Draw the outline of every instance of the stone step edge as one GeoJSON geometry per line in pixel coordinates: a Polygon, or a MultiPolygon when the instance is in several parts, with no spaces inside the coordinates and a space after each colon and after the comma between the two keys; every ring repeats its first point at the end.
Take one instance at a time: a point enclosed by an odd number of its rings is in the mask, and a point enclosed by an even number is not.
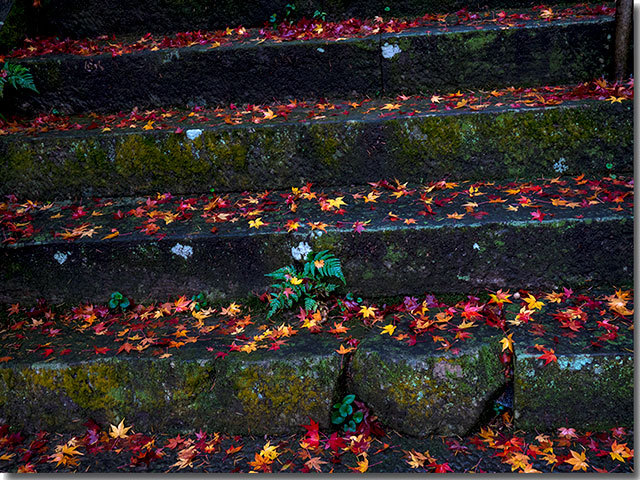
{"type": "Polygon", "coordinates": [[[613,21],[599,19],[531,28],[449,31],[443,35],[405,34],[375,38],[368,37],[340,42],[298,42],[270,45],[264,43],[250,47],[226,48],[191,47],[167,51],[134,53],[115,57],[105,56],[94,59],[70,57],[45,57],[20,62],[31,68],[39,94],[18,92],[11,98],[5,98],[3,109],[8,112],[32,112],[56,110],[71,113],[132,108],[137,105],[146,108],[190,103],[212,104],[240,101],[263,103],[275,98],[347,95],[356,90],[360,95],[396,94],[410,94],[433,88],[494,88],[509,82],[526,86],[587,81],[607,73],[611,59],[610,49],[613,21]],[[430,51],[430,69],[425,70],[424,51],[430,51]],[[571,47],[576,41],[588,52],[587,56],[571,47]],[[562,68],[551,60],[556,57],[563,57],[562,68]],[[237,75],[251,68],[251,75],[237,75]]]}
{"type": "MultiPolygon", "coordinates": [[[[391,362],[380,358],[375,346],[359,346],[355,353],[306,355],[292,363],[286,355],[255,360],[248,356],[227,360],[177,360],[115,358],[72,364],[34,364],[26,366],[7,364],[0,367],[0,384],[16,394],[15,401],[5,396],[3,404],[13,406],[3,414],[11,417],[11,423],[30,422],[27,428],[46,429],[54,427],[73,430],[73,424],[87,414],[99,422],[115,423],[125,417],[145,428],[185,431],[201,428],[238,434],[278,434],[297,429],[308,417],[316,419],[323,428],[328,428],[332,404],[345,392],[354,393],[371,408],[381,422],[398,431],[420,437],[430,434],[467,434],[489,410],[506,385],[499,359],[500,333],[476,350],[472,349],[455,356],[435,352],[427,357],[409,350],[391,362]],[[445,379],[450,405],[453,397],[454,411],[438,409],[443,418],[429,411],[427,402],[441,402],[433,391],[432,381],[445,379]],[[150,369],[143,381],[133,379],[140,368],[150,369]],[[470,407],[463,422],[455,409],[470,407]],[[161,411],[165,417],[154,420],[152,411],[161,411]],[[470,388],[475,393],[461,405],[470,388]],[[158,397],[165,391],[166,406],[158,397]],[[338,384],[346,376],[346,385],[338,384]],[[389,397],[379,398],[381,392],[389,397]]],[[[594,418],[577,415],[565,404],[567,395],[556,399],[551,395],[593,374],[592,368],[578,369],[561,365],[572,362],[572,355],[558,355],[557,363],[548,367],[530,366],[532,374],[516,369],[513,413],[518,428],[551,431],[565,425],[578,425],[602,430],[616,426],[633,427],[632,419],[604,409],[599,417],[597,407],[585,404],[594,418]],[[536,394],[547,399],[542,404],[569,414],[565,420],[561,413],[545,420],[536,394]],[[523,389],[522,384],[538,379],[539,394],[523,389]]],[[[580,362],[613,372],[612,366],[622,366],[624,372],[601,377],[588,398],[597,403],[596,398],[618,406],[628,413],[633,404],[628,385],[633,385],[633,353],[614,353],[580,355],[580,362]],[[612,386],[619,388],[624,398],[614,397],[612,386]]],[[[513,347],[515,364],[520,366],[529,358],[521,355],[516,340],[513,347]]]]}
{"type": "Polygon", "coordinates": [[[487,110],[459,112],[381,115],[380,111],[357,117],[344,116],[338,120],[322,119],[287,124],[265,123],[249,127],[232,125],[216,126],[177,124],[176,131],[150,130],[68,133],[57,135],[51,133],[30,137],[11,135],[0,136],[3,174],[0,192],[37,199],[71,198],[80,196],[127,196],[169,191],[175,194],[185,194],[202,189],[203,178],[216,192],[288,188],[292,185],[310,182],[324,186],[367,183],[386,177],[403,180],[452,178],[450,179],[497,180],[542,177],[557,174],[604,174],[632,172],[633,149],[632,108],[629,102],[612,104],[601,101],[582,101],[572,105],[551,106],[543,109],[499,107],[496,111],[487,110]],[[550,121],[554,126],[551,132],[547,126],[550,121]]]}

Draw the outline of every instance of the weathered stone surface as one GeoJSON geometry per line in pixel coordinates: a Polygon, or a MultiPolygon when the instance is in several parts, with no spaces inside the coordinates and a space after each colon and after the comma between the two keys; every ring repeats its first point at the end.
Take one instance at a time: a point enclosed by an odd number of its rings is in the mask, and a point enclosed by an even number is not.
{"type": "Polygon", "coordinates": [[[348,377],[349,391],[355,392],[391,428],[410,435],[423,436],[434,434],[463,434],[469,431],[480,419],[484,411],[492,406],[490,399],[495,399],[506,383],[502,366],[499,359],[500,345],[494,329],[483,328],[474,331],[470,339],[456,345],[459,352],[443,351],[440,344],[435,342],[429,337],[413,346],[408,346],[377,332],[361,342],[348,367],[348,377]]]}
{"type": "MultiPolygon", "coordinates": [[[[133,226],[125,235],[106,240],[99,239],[116,227],[125,233],[125,225],[111,219],[112,214],[94,217],[104,222],[97,235],[66,242],[40,232],[29,241],[0,247],[0,301],[32,300],[41,296],[57,301],[106,300],[112,291],[121,291],[138,298],[163,298],[177,292],[192,294],[205,291],[231,296],[243,296],[266,287],[270,283],[264,275],[292,262],[293,249],[304,242],[315,251],[329,250],[340,258],[350,290],[373,295],[466,291],[476,288],[510,288],[628,284],[632,277],[633,253],[633,221],[628,213],[611,212],[607,204],[594,205],[580,212],[581,218],[570,208],[556,210],[541,222],[532,219],[530,212],[522,208],[509,214],[499,203],[485,218],[477,219],[468,216],[460,220],[445,218],[408,225],[389,221],[386,208],[373,210],[364,202],[352,206],[339,220],[344,223],[327,228],[323,235],[306,227],[298,232],[286,233],[284,212],[266,212],[260,217],[266,225],[258,230],[250,227],[247,221],[216,223],[216,233],[198,213],[188,222],[174,222],[166,226],[161,239],[149,237],[133,226]],[[352,222],[370,220],[362,234],[353,232],[352,222]]],[[[411,196],[394,204],[393,212],[402,218],[419,217],[411,196]]],[[[43,232],[52,232],[54,220],[50,211],[45,211],[42,221],[33,226],[43,232]]],[[[296,213],[302,223],[324,219],[302,207],[296,213]]],[[[137,208],[137,203],[118,205],[124,213],[137,208]]]]}
{"type": "MultiPolygon", "coordinates": [[[[221,29],[242,25],[246,27],[262,26],[274,12],[283,21],[288,0],[247,0],[240,2],[232,0],[224,0],[213,3],[207,0],[143,0],[136,2],[124,0],[93,0],[89,1],[69,0],[43,0],[40,8],[34,8],[31,0],[17,0],[15,9],[19,19],[28,18],[29,24],[23,35],[56,36],[77,38],[98,36],[106,33],[142,35],[148,32],[165,33],[203,29],[221,29]]],[[[488,8],[511,8],[536,5],[531,0],[445,0],[297,0],[294,18],[312,17],[316,10],[325,12],[327,20],[338,20],[352,17],[371,18],[377,15],[387,16],[421,16],[427,13],[453,12],[466,6],[470,11],[488,8]]]]}
{"type": "Polygon", "coordinates": [[[3,101],[3,111],[38,113],[55,109],[59,112],[72,113],[193,104],[199,105],[238,102],[265,103],[277,99],[324,97],[356,94],[375,96],[384,90],[391,94],[432,93],[433,89],[491,88],[501,85],[532,86],[553,83],[577,83],[601,76],[608,71],[613,20],[608,17],[594,20],[575,20],[549,26],[543,22],[524,27],[506,28],[491,25],[478,31],[475,27],[463,26],[438,30],[432,35],[424,30],[335,41],[314,40],[282,42],[267,41],[263,43],[249,42],[211,49],[208,45],[174,49],[148,50],[117,56],[105,54],[88,57],[76,55],[53,55],[15,60],[31,69],[39,94],[20,91],[3,101]]]}
{"type": "Polygon", "coordinates": [[[558,327],[558,322],[547,316],[538,322],[547,330],[543,338],[531,333],[533,325],[523,325],[516,329],[513,336],[515,353],[514,382],[514,398],[515,422],[518,428],[542,431],[547,431],[562,427],[580,426],[580,428],[605,430],[619,426],[634,427],[634,374],[633,331],[622,325],[615,341],[600,341],[600,346],[594,347],[591,342],[608,330],[596,326],[596,320],[604,320],[597,312],[590,311],[586,326],[578,332],[558,327]],[[553,349],[557,360],[545,365],[545,360],[539,358],[544,352],[533,347],[537,344],[553,349]]]}
{"type": "MultiPolygon", "coordinates": [[[[296,430],[311,417],[327,429],[341,366],[341,356],[335,353],[336,340],[307,335],[298,335],[278,351],[232,352],[228,357],[217,359],[202,346],[192,349],[182,347],[169,359],[127,357],[125,353],[105,359],[68,363],[25,363],[16,360],[3,364],[0,370],[0,417],[11,424],[32,431],[47,429],[51,431],[79,431],[88,418],[115,424],[123,418],[140,429],[171,432],[203,429],[228,433],[286,433],[296,430]]],[[[213,345],[226,351],[227,347],[213,341],[213,345]]]]}
{"type": "MultiPolygon", "coordinates": [[[[377,112],[365,117],[342,116],[341,120],[292,121],[287,123],[246,127],[211,127],[195,125],[183,128],[202,128],[202,134],[194,139],[168,131],[53,133],[36,136],[10,135],[0,137],[0,195],[16,194],[20,197],[45,199],[147,194],[169,191],[175,194],[185,194],[211,187],[219,191],[285,189],[310,181],[319,186],[359,184],[394,177],[403,182],[447,178],[454,180],[493,180],[587,174],[629,173],[633,171],[633,110],[631,105],[591,101],[568,104],[556,108],[522,110],[505,107],[479,112],[400,115],[396,118],[380,118],[377,112]]],[[[429,111],[426,104],[416,106],[418,110],[429,111]]]]}
{"type": "Polygon", "coordinates": [[[389,52],[382,60],[385,94],[401,93],[406,94],[419,92],[429,94],[438,89],[481,88],[494,88],[506,85],[528,86],[587,81],[606,74],[611,70],[612,48],[611,39],[614,33],[614,22],[612,18],[601,18],[584,22],[548,25],[543,22],[534,27],[507,29],[497,26],[485,26],[482,30],[466,27],[452,27],[447,34],[435,31],[430,35],[425,33],[423,28],[392,35],[386,34],[381,36],[381,45],[386,45],[389,52]]]}
{"type": "Polygon", "coordinates": [[[362,95],[381,91],[378,37],[371,36],[360,39],[354,38],[339,42],[311,40],[305,41],[251,43],[211,48],[207,45],[175,49],[149,50],[118,56],[105,54],[88,57],[73,55],[53,55],[15,61],[29,67],[40,94],[30,95],[19,92],[3,101],[5,110],[36,113],[53,109],[65,113],[100,111],[110,112],[137,107],[143,109],[177,105],[211,105],[247,102],[267,103],[276,98],[286,100],[294,98],[350,95],[355,91],[362,95]]]}

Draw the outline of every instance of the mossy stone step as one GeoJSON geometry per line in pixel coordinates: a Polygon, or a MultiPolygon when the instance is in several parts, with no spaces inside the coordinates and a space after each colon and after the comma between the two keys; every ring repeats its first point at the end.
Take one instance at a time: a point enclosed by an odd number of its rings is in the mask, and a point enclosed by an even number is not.
{"type": "Polygon", "coordinates": [[[514,388],[515,422],[518,428],[545,431],[576,425],[591,429],[609,429],[618,426],[634,427],[634,404],[633,304],[627,305],[626,318],[609,311],[603,318],[602,312],[607,308],[605,304],[577,308],[568,306],[556,312],[556,318],[548,313],[548,306],[534,316],[534,320],[518,327],[513,334],[515,356],[514,375],[514,388]]]}
{"type": "Polygon", "coordinates": [[[3,101],[3,112],[37,113],[54,110],[64,113],[73,113],[194,104],[199,105],[238,102],[263,103],[279,99],[346,96],[355,92],[362,96],[378,96],[384,91],[408,95],[442,89],[494,88],[506,85],[529,86],[588,81],[606,74],[609,70],[614,20],[609,16],[595,19],[570,19],[554,22],[533,21],[525,27],[492,25],[479,29],[472,26],[443,27],[425,32],[423,28],[396,34],[386,34],[332,41],[318,40],[279,42],[244,42],[216,48],[206,45],[172,49],[148,50],[116,56],[105,54],[88,57],[77,55],[52,55],[15,60],[31,69],[39,94],[20,91],[3,101]]]}
{"type": "Polygon", "coordinates": [[[630,102],[612,104],[601,101],[568,102],[560,106],[541,109],[502,106],[474,112],[470,110],[430,113],[430,101],[417,100],[395,115],[380,116],[380,108],[396,100],[389,98],[367,104],[378,109],[368,114],[356,113],[306,121],[304,109],[291,115],[289,120],[271,124],[210,126],[168,120],[168,130],[116,129],[110,131],[52,132],[35,135],[15,134],[0,136],[0,194],[43,199],[150,194],[167,191],[179,195],[214,187],[218,191],[282,189],[309,181],[323,186],[361,184],[385,178],[396,178],[401,181],[437,180],[446,177],[452,180],[498,180],[586,174],[631,173],[633,169],[633,109],[630,102]],[[184,133],[174,133],[180,127],[184,133]]]}
{"type": "MultiPolygon", "coordinates": [[[[274,434],[295,431],[311,417],[325,427],[329,427],[329,414],[340,374],[342,358],[334,351],[338,344],[334,339],[308,335],[296,335],[281,350],[231,353],[225,358],[217,358],[212,351],[228,351],[229,338],[215,338],[209,343],[200,341],[196,347],[175,349],[172,357],[164,359],[150,356],[130,357],[124,352],[116,356],[114,349],[100,361],[88,353],[84,360],[28,363],[14,361],[0,365],[0,416],[9,423],[33,431],[44,429],[64,431],[78,431],[87,419],[116,424],[123,418],[141,428],[156,431],[184,431],[202,429],[229,433],[274,434]]],[[[83,340],[69,338],[70,343],[83,340]]]]}
{"type": "Polygon", "coordinates": [[[308,201],[292,191],[184,198],[159,195],[153,198],[92,200],[85,205],[66,203],[13,203],[3,216],[3,232],[7,241],[0,249],[0,301],[32,300],[41,296],[57,301],[105,301],[110,293],[117,290],[129,295],[162,299],[178,290],[192,295],[204,291],[240,297],[268,286],[267,274],[314,251],[329,250],[341,260],[349,289],[371,295],[464,291],[473,288],[580,286],[604,284],[623,285],[631,283],[633,259],[632,183],[623,179],[578,177],[537,183],[433,184],[392,187],[349,187],[313,192],[308,201]]]}
{"type": "Polygon", "coordinates": [[[382,418],[388,427],[400,432],[415,436],[464,434],[470,431],[487,411],[492,412],[493,402],[506,386],[504,367],[500,361],[500,332],[487,326],[475,330],[471,338],[460,343],[454,348],[447,348],[446,342],[439,343],[427,338],[412,346],[398,342],[385,335],[372,335],[362,340],[349,365],[347,377],[350,388],[382,418]]]}

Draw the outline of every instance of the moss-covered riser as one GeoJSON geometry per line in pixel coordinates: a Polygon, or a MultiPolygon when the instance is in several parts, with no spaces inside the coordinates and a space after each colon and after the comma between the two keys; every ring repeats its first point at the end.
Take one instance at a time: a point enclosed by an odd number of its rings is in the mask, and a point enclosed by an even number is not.
{"type": "Polygon", "coordinates": [[[419,92],[430,95],[438,89],[483,88],[500,88],[506,85],[523,86],[548,85],[586,81],[605,75],[611,70],[614,23],[611,18],[602,18],[587,23],[543,24],[536,28],[502,29],[495,27],[444,35],[427,35],[415,33],[387,34],[382,36],[381,43],[394,47],[396,53],[389,58],[383,58],[382,63],[385,94],[403,94],[419,92]]]}
{"type": "Polygon", "coordinates": [[[21,91],[2,101],[3,112],[37,113],[54,110],[64,113],[142,109],[185,104],[212,105],[244,102],[261,103],[297,98],[349,96],[353,94],[375,96],[386,90],[389,94],[431,93],[445,89],[492,88],[505,85],[528,86],[589,81],[608,73],[614,20],[606,17],[594,20],[579,20],[550,26],[544,22],[524,28],[503,29],[497,26],[485,26],[481,31],[471,27],[455,27],[435,35],[423,32],[352,38],[340,42],[319,40],[257,43],[226,46],[212,49],[208,46],[143,51],[117,56],[106,54],[91,57],[64,55],[54,55],[17,60],[31,69],[39,94],[21,91]],[[394,45],[397,50],[393,55],[381,44],[394,45]]]}
{"type": "Polygon", "coordinates": [[[625,352],[601,354],[593,353],[562,355],[557,355],[557,361],[544,366],[544,361],[537,359],[538,355],[519,355],[516,349],[514,391],[515,423],[517,427],[525,430],[554,431],[559,427],[579,426],[584,429],[605,430],[620,426],[634,428],[634,358],[632,353],[625,352]]]}
{"type": "Polygon", "coordinates": [[[0,371],[0,417],[18,427],[30,430],[80,431],[87,418],[115,424],[124,418],[138,429],[168,432],[181,432],[201,429],[242,434],[288,433],[296,430],[311,417],[327,428],[329,424],[329,414],[340,371],[340,356],[335,353],[333,343],[306,338],[294,341],[295,346],[287,346],[288,355],[254,352],[250,355],[243,353],[231,353],[226,359],[128,359],[126,354],[103,361],[96,360],[74,365],[39,364],[3,367],[0,371]]]}
{"type": "MultiPolygon", "coordinates": [[[[354,234],[351,228],[331,231],[308,241],[316,251],[328,249],[341,259],[350,290],[375,295],[387,295],[432,292],[457,292],[480,288],[554,288],[558,286],[626,285],[632,277],[633,253],[633,221],[624,217],[613,217],[605,220],[589,218],[585,220],[517,223],[481,222],[467,226],[455,226],[452,221],[428,228],[373,226],[361,234],[354,234]]],[[[106,301],[112,291],[120,291],[136,299],[165,298],[176,293],[193,294],[203,291],[216,291],[235,298],[264,289],[270,283],[264,275],[292,261],[292,250],[305,237],[281,233],[262,234],[253,230],[231,235],[201,234],[190,238],[186,237],[152,240],[142,235],[130,240],[63,242],[0,248],[0,301],[9,302],[33,300],[42,297],[55,301],[106,301]],[[181,250],[190,247],[189,256],[175,254],[178,243],[181,250]]]]}
{"type": "MultiPolygon", "coordinates": [[[[276,14],[279,21],[284,20],[288,0],[250,0],[244,1],[224,0],[213,3],[209,0],[142,0],[135,2],[124,0],[41,0],[41,8],[33,8],[33,0],[16,0],[14,17],[7,24],[13,29],[22,27],[22,33],[14,39],[20,40],[26,36],[54,36],[78,38],[99,36],[105,34],[123,34],[142,35],[148,32],[157,33],[168,33],[206,29],[213,30],[239,26],[256,27],[264,25],[272,14],[276,14]]],[[[299,0],[294,3],[296,8],[293,18],[312,17],[316,11],[325,12],[328,20],[339,20],[353,17],[370,18],[377,16],[421,16],[427,13],[440,13],[453,12],[466,6],[471,11],[487,8],[513,8],[536,5],[530,0],[374,0],[299,0]]],[[[11,41],[15,37],[8,34],[7,39],[11,41]]],[[[16,44],[7,40],[7,45],[16,44]]]]}
{"type": "Polygon", "coordinates": [[[560,175],[627,173],[633,172],[633,113],[632,106],[591,101],[542,110],[526,111],[505,108],[489,111],[352,121],[335,123],[320,121],[247,127],[204,127],[200,137],[190,141],[183,132],[155,131],[125,133],[45,134],[38,137],[14,135],[0,137],[0,195],[15,194],[22,198],[43,199],[150,194],[167,191],[179,195],[215,188],[219,191],[286,189],[310,181],[317,185],[330,186],[361,184],[387,177],[405,181],[452,179],[485,180],[549,177],[560,175]]]}
{"type": "MultiPolygon", "coordinates": [[[[468,432],[481,417],[484,410],[491,407],[490,400],[507,384],[499,358],[499,338],[486,335],[493,332],[484,331],[483,341],[473,340],[461,344],[461,350],[457,355],[435,350],[440,345],[427,340],[411,347],[377,334],[362,341],[350,363],[347,376],[350,390],[357,394],[390,428],[414,436],[426,436],[434,434],[462,435],[468,432]]],[[[482,335],[478,331],[473,336],[482,335]]]]}

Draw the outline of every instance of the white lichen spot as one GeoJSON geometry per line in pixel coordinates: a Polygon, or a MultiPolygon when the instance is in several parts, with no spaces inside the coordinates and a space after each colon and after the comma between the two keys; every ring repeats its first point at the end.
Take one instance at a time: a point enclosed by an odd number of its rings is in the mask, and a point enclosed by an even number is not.
{"type": "Polygon", "coordinates": [[[67,259],[70,254],[70,252],[66,252],[66,253],[57,251],[54,255],[54,259],[61,265],[66,262],[67,259]]]}
{"type": "Polygon", "coordinates": [[[323,48],[319,47],[318,49],[317,47],[317,51],[321,53],[325,53],[325,50],[323,48]]]}
{"type": "Polygon", "coordinates": [[[189,140],[194,140],[200,136],[203,132],[201,129],[190,129],[186,131],[186,135],[189,140]]]}
{"type": "Polygon", "coordinates": [[[561,157],[558,161],[554,163],[553,167],[556,172],[558,173],[562,173],[569,169],[568,168],[567,164],[566,166],[566,161],[564,157],[561,157]]]}
{"type": "Polygon", "coordinates": [[[557,362],[558,366],[562,369],[567,369],[575,371],[580,370],[593,363],[593,357],[583,354],[579,354],[572,356],[564,356],[558,357],[557,362]]]}
{"type": "Polygon", "coordinates": [[[193,249],[191,246],[185,245],[178,243],[171,250],[171,252],[185,259],[189,258],[193,253],[193,249]]]}
{"type": "Polygon", "coordinates": [[[173,60],[179,60],[180,58],[180,54],[178,49],[174,49],[165,53],[164,57],[162,60],[163,63],[169,63],[173,60]]]}
{"type": "Polygon", "coordinates": [[[474,243],[473,248],[473,249],[478,250],[480,250],[480,247],[478,243],[474,243]]]}
{"type": "Polygon", "coordinates": [[[296,260],[304,260],[307,256],[312,250],[311,246],[305,242],[300,242],[297,247],[292,247],[291,250],[292,257],[296,260]]]}
{"type": "Polygon", "coordinates": [[[385,43],[381,48],[382,50],[382,55],[385,59],[389,59],[402,52],[399,46],[394,44],[385,43]]]}

